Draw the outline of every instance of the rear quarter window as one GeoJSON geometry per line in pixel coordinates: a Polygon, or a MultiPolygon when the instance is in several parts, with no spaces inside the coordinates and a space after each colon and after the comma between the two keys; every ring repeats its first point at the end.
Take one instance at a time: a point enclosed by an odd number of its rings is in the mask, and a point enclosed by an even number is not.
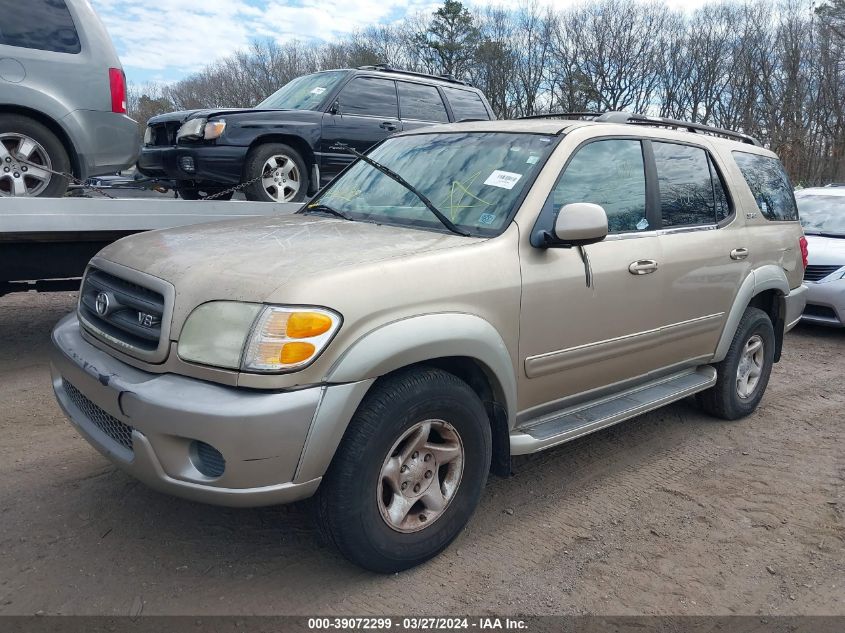
{"type": "Polygon", "coordinates": [[[489,120],[490,116],[484,103],[479,94],[473,91],[453,88],[443,88],[445,94],[451,106],[456,121],[460,121],[466,119],[472,119],[489,120]]]}
{"type": "Polygon", "coordinates": [[[743,175],[753,195],[759,210],[766,219],[774,221],[798,221],[798,213],[792,186],[788,177],[780,161],[775,158],[745,152],[733,151],[733,156],[743,175]]]}
{"type": "Polygon", "coordinates": [[[11,46],[55,52],[77,54],[82,50],[76,27],[64,0],[29,0],[24,3],[13,0],[0,0],[0,44],[11,46]]]}

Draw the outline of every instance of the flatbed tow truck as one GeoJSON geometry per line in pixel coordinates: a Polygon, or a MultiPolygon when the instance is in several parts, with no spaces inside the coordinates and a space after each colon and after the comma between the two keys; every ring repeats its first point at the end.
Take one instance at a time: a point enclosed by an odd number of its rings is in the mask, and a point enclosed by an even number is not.
{"type": "Polygon", "coordinates": [[[76,289],[89,259],[106,245],[122,237],[138,232],[220,220],[295,212],[302,203],[277,203],[265,202],[132,198],[86,198],[80,197],[46,198],[0,197],[0,295],[15,291],[76,289]]]}

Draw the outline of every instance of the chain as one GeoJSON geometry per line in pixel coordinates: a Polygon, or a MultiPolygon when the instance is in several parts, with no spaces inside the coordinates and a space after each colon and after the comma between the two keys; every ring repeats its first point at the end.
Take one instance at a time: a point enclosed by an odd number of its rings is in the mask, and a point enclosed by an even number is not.
{"type": "MultiPolygon", "coordinates": [[[[110,199],[118,199],[106,191],[93,185],[89,185],[68,173],[56,171],[42,165],[18,158],[19,162],[48,172],[52,174],[66,179],[85,188],[90,189],[110,199]]],[[[243,189],[268,176],[272,172],[268,170],[249,180],[212,194],[200,198],[200,200],[212,200],[243,189]]]]}
{"type": "Polygon", "coordinates": [[[268,176],[272,172],[269,170],[260,174],[251,180],[240,183],[229,188],[200,198],[202,200],[212,200],[226,195],[232,193],[234,193],[268,176]]]}
{"type": "Polygon", "coordinates": [[[114,199],[116,198],[100,188],[92,185],[88,185],[69,173],[56,171],[43,165],[32,162],[18,157],[17,159],[19,163],[23,164],[43,170],[60,177],[64,178],[73,183],[92,190],[110,199],[114,199]]]}

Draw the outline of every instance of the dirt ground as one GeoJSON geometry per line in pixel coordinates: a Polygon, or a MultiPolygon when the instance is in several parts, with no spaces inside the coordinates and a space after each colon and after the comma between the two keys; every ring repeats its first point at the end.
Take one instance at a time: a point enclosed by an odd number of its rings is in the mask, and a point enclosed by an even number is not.
{"type": "Polygon", "coordinates": [[[70,428],[52,398],[48,365],[49,329],[75,305],[75,294],[28,294],[0,297],[0,614],[416,614],[828,614],[845,615],[845,389],[845,332],[801,326],[788,336],[783,360],[775,369],[765,399],[756,414],[738,424],[712,420],[686,401],[541,454],[516,460],[511,479],[491,478],[479,510],[464,533],[437,560],[399,575],[378,576],[353,567],[320,541],[308,504],[242,511],[201,505],[155,493],[114,468],[70,428]]]}

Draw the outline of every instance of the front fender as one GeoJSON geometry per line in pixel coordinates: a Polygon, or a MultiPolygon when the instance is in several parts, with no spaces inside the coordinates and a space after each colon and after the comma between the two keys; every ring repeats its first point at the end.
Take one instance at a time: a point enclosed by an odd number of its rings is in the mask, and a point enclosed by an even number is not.
{"type": "Polygon", "coordinates": [[[301,481],[324,474],[355,411],[375,379],[403,367],[433,359],[458,356],[471,358],[480,363],[496,382],[510,420],[516,420],[516,376],[508,349],[498,331],[487,321],[477,316],[463,313],[439,313],[411,317],[392,322],[366,334],[348,348],[328,371],[324,379],[329,384],[311,426],[295,479],[301,481]]]}
{"type": "Polygon", "coordinates": [[[790,294],[789,282],[783,269],[779,265],[769,264],[754,270],[747,276],[741,285],[730,310],[712,362],[721,362],[726,356],[740,321],[745,311],[754,297],[767,290],[774,289],[780,292],[784,297],[790,294]]]}

